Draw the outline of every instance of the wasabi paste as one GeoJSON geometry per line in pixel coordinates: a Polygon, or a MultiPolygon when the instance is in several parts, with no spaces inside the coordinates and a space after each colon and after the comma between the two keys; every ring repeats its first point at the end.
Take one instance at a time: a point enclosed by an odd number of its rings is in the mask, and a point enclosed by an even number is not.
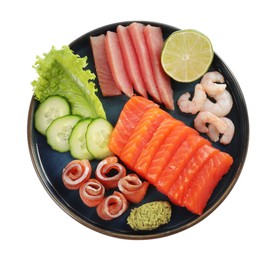
{"type": "Polygon", "coordinates": [[[130,214],[127,220],[128,225],[133,229],[137,231],[138,230],[153,230],[164,224],[166,224],[170,221],[171,215],[172,212],[170,203],[166,201],[153,201],[155,202],[151,202],[144,204],[137,208],[132,209],[130,214]]]}

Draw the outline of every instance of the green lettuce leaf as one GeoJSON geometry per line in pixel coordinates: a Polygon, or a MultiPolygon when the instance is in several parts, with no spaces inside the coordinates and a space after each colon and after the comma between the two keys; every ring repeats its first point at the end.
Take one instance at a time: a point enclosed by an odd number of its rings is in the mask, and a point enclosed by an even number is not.
{"type": "Polygon", "coordinates": [[[37,57],[34,67],[39,75],[38,79],[33,81],[32,84],[35,98],[41,102],[49,96],[54,95],[59,95],[65,97],[71,105],[72,113],[85,117],[95,118],[99,117],[106,118],[105,112],[101,102],[97,96],[94,80],[96,76],[89,70],[85,69],[87,65],[87,57],[82,58],[78,55],[74,54],[72,50],[68,46],[64,46],[58,51],[54,46],[49,53],[45,54],[43,58],[37,57]]]}

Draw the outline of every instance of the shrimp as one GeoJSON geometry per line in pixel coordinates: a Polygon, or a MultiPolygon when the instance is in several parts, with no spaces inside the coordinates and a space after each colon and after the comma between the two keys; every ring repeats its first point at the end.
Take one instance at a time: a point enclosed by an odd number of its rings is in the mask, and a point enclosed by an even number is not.
{"type": "Polygon", "coordinates": [[[227,124],[220,118],[208,111],[202,111],[201,113],[200,111],[194,120],[194,125],[197,130],[202,133],[207,133],[209,130],[206,124],[213,124],[219,133],[223,133],[225,132],[227,128],[227,124]]]}
{"type": "MultiPolygon", "coordinates": [[[[230,143],[234,135],[235,129],[235,127],[233,123],[229,118],[224,117],[220,118],[226,123],[227,127],[222,136],[220,139],[220,143],[225,144],[225,145],[230,143]]],[[[211,124],[208,126],[208,130],[207,134],[211,140],[216,142],[217,141],[219,140],[219,136],[220,134],[219,132],[213,124],[211,124]]]]}
{"type": "Polygon", "coordinates": [[[228,114],[231,110],[233,105],[233,101],[232,97],[228,91],[226,90],[223,91],[223,92],[214,96],[214,98],[216,101],[215,103],[210,100],[207,98],[204,103],[204,104],[201,109],[201,111],[208,111],[219,117],[223,117],[228,114]]]}
{"type": "Polygon", "coordinates": [[[189,100],[190,96],[190,94],[191,93],[187,92],[180,96],[177,103],[181,111],[187,113],[195,114],[200,111],[204,104],[207,96],[203,87],[201,84],[197,84],[195,87],[194,96],[192,100],[191,101],[189,100]]]}
{"type": "Polygon", "coordinates": [[[214,71],[212,72],[207,72],[203,77],[200,82],[203,86],[206,92],[210,97],[214,97],[214,96],[222,93],[226,88],[226,84],[222,84],[226,81],[224,81],[224,77],[218,71],[214,71]],[[218,84],[219,83],[221,84],[218,84]]]}
{"type": "Polygon", "coordinates": [[[213,124],[209,124],[208,126],[208,130],[207,134],[210,139],[214,142],[218,142],[220,139],[220,134],[219,132],[213,124]]]}
{"type": "Polygon", "coordinates": [[[227,129],[226,130],[223,134],[220,140],[221,143],[224,144],[229,144],[231,141],[234,135],[235,129],[235,127],[232,121],[228,118],[224,117],[225,118],[222,118],[227,125],[227,129]]]}

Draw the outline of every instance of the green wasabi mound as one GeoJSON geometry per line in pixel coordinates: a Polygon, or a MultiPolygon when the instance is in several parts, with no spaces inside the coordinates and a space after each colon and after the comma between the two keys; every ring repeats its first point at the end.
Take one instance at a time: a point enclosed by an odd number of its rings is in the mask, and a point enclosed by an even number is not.
{"type": "Polygon", "coordinates": [[[130,214],[128,218],[127,217],[127,222],[130,227],[135,230],[153,230],[164,224],[166,224],[170,221],[171,215],[172,212],[170,203],[166,201],[153,201],[155,202],[151,202],[144,204],[137,208],[132,209],[130,214]]]}

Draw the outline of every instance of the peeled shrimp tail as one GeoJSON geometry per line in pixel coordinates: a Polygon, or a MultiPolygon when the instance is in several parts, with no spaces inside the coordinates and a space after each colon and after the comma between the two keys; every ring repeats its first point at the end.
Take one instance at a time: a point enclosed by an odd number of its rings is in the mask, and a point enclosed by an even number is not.
{"type": "Polygon", "coordinates": [[[235,127],[233,123],[229,118],[223,117],[220,119],[223,120],[225,123],[227,127],[225,131],[222,134],[221,139],[220,137],[220,133],[213,124],[209,124],[207,134],[212,141],[216,142],[220,140],[220,143],[225,144],[225,145],[230,143],[234,135],[235,129],[235,127]]]}
{"type": "Polygon", "coordinates": [[[195,119],[194,120],[194,125],[197,130],[202,133],[207,133],[209,130],[207,126],[207,124],[213,124],[220,133],[224,133],[226,131],[227,127],[226,123],[221,119],[210,112],[208,111],[202,111],[204,112],[199,112],[195,119]]]}
{"type": "Polygon", "coordinates": [[[219,132],[213,124],[209,124],[208,126],[208,130],[207,134],[210,139],[214,142],[215,142],[219,141],[220,137],[220,133],[219,132]]]}
{"type": "Polygon", "coordinates": [[[204,104],[201,109],[201,111],[208,111],[219,117],[223,117],[227,115],[231,110],[233,105],[233,100],[230,94],[227,90],[224,90],[221,94],[215,95],[214,98],[216,102],[215,103],[210,100],[207,98],[204,103],[204,104]]]}
{"type": "Polygon", "coordinates": [[[226,84],[224,84],[224,78],[222,74],[217,71],[213,71],[211,72],[207,72],[203,77],[201,80],[200,85],[201,83],[206,92],[210,97],[214,97],[214,96],[219,94],[223,92],[226,88],[226,84]]]}
{"type": "Polygon", "coordinates": [[[231,141],[234,135],[235,129],[235,127],[232,121],[228,118],[225,117],[221,119],[226,123],[227,127],[226,131],[223,134],[220,140],[221,143],[224,144],[229,144],[231,141]]]}
{"type": "Polygon", "coordinates": [[[190,93],[187,92],[180,96],[177,103],[181,111],[187,113],[195,114],[200,111],[204,104],[206,99],[206,94],[204,89],[202,85],[201,84],[197,84],[195,87],[194,96],[192,100],[191,101],[189,100],[190,96],[190,93]]]}

